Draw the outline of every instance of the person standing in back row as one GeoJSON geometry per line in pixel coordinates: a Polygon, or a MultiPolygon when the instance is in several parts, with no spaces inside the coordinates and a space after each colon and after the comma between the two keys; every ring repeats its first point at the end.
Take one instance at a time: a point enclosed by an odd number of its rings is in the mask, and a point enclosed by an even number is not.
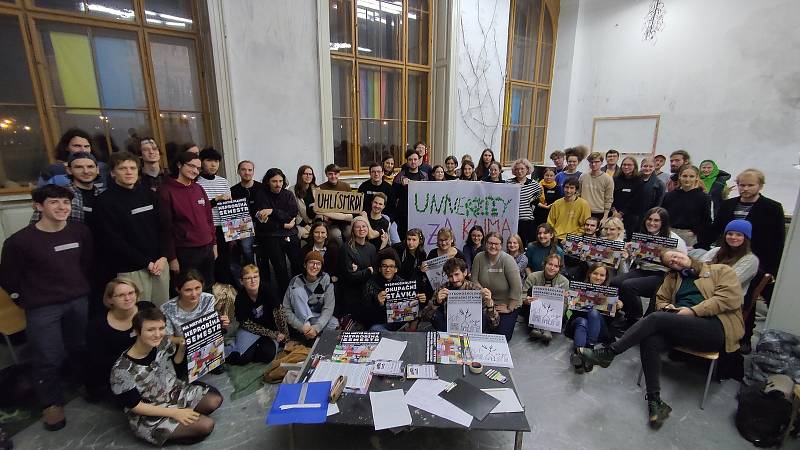
{"type": "Polygon", "coordinates": [[[591,172],[582,174],[579,179],[580,192],[580,196],[588,202],[590,207],[592,216],[599,218],[602,221],[608,217],[614,198],[614,181],[611,176],[601,170],[602,156],[599,152],[592,152],[587,159],[591,172]]]}
{"type": "Polygon", "coordinates": [[[234,281],[230,272],[230,263],[231,243],[226,242],[219,213],[218,204],[232,200],[229,180],[218,175],[222,155],[215,149],[210,147],[203,150],[199,153],[202,167],[201,172],[196,181],[204,190],[212,207],[212,217],[214,224],[216,236],[216,254],[214,272],[215,281],[231,285],[234,281]]]}
{"type": "Polygon", "coordinates": [[[695,167],[688,164],[679,169],[678,176],[680,183],[680,188],[667,193],[663,202],[663,206],[669,213],[673,226],[673,231],[684,239],[688,247],[693,247],[711,224],[711,200],[708,194],[704,192],[699,176],[699,170],[695,167]]]}
{"type": "Polygon", "coordinates": [[[618,151],[614,149],[611,149],[606,152],[605,156],[606,160],[606,165],[602,166],[600,170],[604,172],[613,178],[619,174],[620,169],[620,165],[617,163],[619,159],[620,155],[618,151]]]}

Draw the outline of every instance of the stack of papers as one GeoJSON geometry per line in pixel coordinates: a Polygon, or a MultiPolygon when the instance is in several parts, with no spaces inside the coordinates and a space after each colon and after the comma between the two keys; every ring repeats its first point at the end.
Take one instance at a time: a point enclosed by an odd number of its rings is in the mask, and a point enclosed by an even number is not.
{"type": "Polygon", "coordinates": [[[375,430],[379,430],[404,426],[411,425],[412,419],[402,389],[379,392],[370,392],[369,395],[372,409],[373,419],[375,430]]]}
{"type": "Polygon", "coordinates": [[[453,405],[453,404],[441,398],[438,394],[444,390],[450,383],[442,380],[417,379],[405,395],[406,404],[421,409],[430,413],[461,425],[465,427],[469,427],[473,419],[471,415],[453,405]]]}
{"type": "Polygon", "coordinates": [[[366,359],[369,361],[375,361],[379,360],[388,361],[397,361],[401,359],[408,342],[394,340],[386,338],[381,338],[376,348],[372,351],[370,356],[366,359]]]}
{"type": "Polygon", "coordinates": [[[344,391],[352,393],[365,394],[368,390],[371,380],[371,366],[367,364],[363,364],[341,363],[329,361],[320,361],[317,365],[309,381],[313,382],[322,381],[335,381],[341,375],[347,377],[347,382],[344,391]]]}

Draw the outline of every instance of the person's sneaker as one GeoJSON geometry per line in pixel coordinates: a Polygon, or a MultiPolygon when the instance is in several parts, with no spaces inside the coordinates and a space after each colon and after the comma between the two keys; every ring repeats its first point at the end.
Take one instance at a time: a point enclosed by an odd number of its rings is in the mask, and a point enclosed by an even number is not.
{"type": "Polygon", "coordinates": [[[584,373],[584,364],[582,359],[576,348],[575,350],[570,356],[570,364],[573,366],[575,373],[580,374],[584,373]]]}
{"type": "Polygon", "coordinates": [[[58,405],[53,405],[43,410],[42,417],[44,428],[49,431],[56,431],[62,429],[66,424],[66,420],[63,407],[58,405]]]}
{"type": "Polygon", "coordinates": [[[541,339],[543,336],[543,334],[541,330],[537,329],[533,329],[532,328],[529,334],[530,339],[535,340],[541,339]]]}
{"type": "Polygon", "coordinates": [[[578,349],[579,352],[585,364],[588,363],[594,365],[599,365],[604,368],[608,367],[614,359],[615,355],[610,348],[606,347],[594,349],[583,347],[578,349]]]}
{"type": "Polygon", "coordinates": [[[233,365],[241,365],[241,355],[239,352],[233,351],[225,358],[225,363],[233,365]]]}
{"type": "Polygon", "coordinates": [[[672,410],[671,407],[659,398],[654,399],[648,399],[648,409],[649,415],[648,422],[650,427],[654,429],[659,429],[667,418],[672,410]]]}
{"type": "Polygon", "coordinates": [[[584,362],[583,365],[583,369],[585,373],[589,373],[593,370],[594,366],[594,364],[588,362],[584,362]]]}
{"type": "Polygon", "coordinates": [[[545,331],[542,331],[542,340],[545,345],[550,345],[548,344],[552,341],[553,337],[551,332],[547,330],[543,330],[545,331]]]}

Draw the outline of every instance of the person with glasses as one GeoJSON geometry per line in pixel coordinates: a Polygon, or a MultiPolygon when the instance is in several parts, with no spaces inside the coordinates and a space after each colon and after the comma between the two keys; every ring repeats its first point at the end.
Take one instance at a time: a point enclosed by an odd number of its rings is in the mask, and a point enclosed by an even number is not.
{"type": "Polygon", "coordinates": [[[251,264],[242,268],[241,282],[243,287],[235,298],[234,313],[239,326],[236,332],[235,342],[225,348],[226,362],[235,365],[243,365],[254,361],[268,363],[272,361],[280,348],[287,340],[289,333],[281,302],[272,293],[266,284],[261,283],[259,268],[255,265],[251,264]]]}
{"type": "Polygon", "coordinates": [[[141,165],[139,181],[141,185],[153,192],[157,192],[164,180],[168,176],[168,171],[166,167],[161,168],[161,155],[159,147],[154,138],[147,136],[139,139],[139,152],[141,156],[141,165]]]}
{"type": "Polygon", "coordinates": [[[368,213],[371,211],[372,201],[377,193],[382,193],[388,198],[385,203],[386,207],[383,213],[390,217],[394,217],[390,208],[393,202],[391,198],[392,192],[392,185],[384,179],[384,169],[380,162],[374,162],[369,165],[369,174],[370,178],[362,183],[358,188],[358,192],[364,194],[363,201],[363,210],[368,213]]]}
{"type": "Polygon", "coordinates": [[[102,301],[108,310],[105,315],[97,316],[91,321],[87,330],[87,345],[89,362],[86,380],[86,386],[88,398],[93,401],[110,395],[109,375],[114,364],[120,354],[130,347],[136,340],[133,330],[132,319],[140,310],[157,307],[153,303],[140,299],[140,290],[136,283],[128,279],[122,278],[114,278],[106,286],[102,301]]]}
{"type": "Polygon", "coordinates": [[[333,315],[335,307],[334,287],[328,274],[322,271],[323,257],[318,251],[311,251],[305,256],[304,265],[304,272],[292,278],[283,298],[283,310],[290,328],[289,332],[292,339],[306,343],[313,342],[319,334],[327,330],[335,330],[339,324],[337,318],[333,315]]]}
{"type": "Polygon", "coordinates": [[[522,297],[522,286],[519,268],[514,258],[502,250],[503,238],[498,232],[488,232],[484,240],[486,250],[476,255],[472,269],[472,278],[483,287],[489,289],[494,303],[494,307],[499,316],[499,322],[495,332],[504,335],[507,340],[511,340],[519,311],[520,301],[522,297]]]}
{"type": "Polygon", "coordinates": [[[314,196],[317,188],[316,183],[316,178],[312,167],[308,165],[301,165],[298,169],[295,184],[288,189],[294,194],[298,209],[298,213],[295,220],[299,237],[302,241],[308,238],[311,230],[311,225],[317,217],[317,215],[313,208],[315,201],[314,196]]]}
{"type": "MultiPolygon", "coordinates": [[[[406,322],[387,323],[386,294],[385,288],[387,283],[405,281],[397,275],[400,262],[397,252],[391,248],[385,248],[379,252],[377,257],[378,271],[366,282],[361,299],[362,303],[355,316],[357,321],[370,331],[398,331],[406,322]]],[[[417,298],[421,309],[424,305],[426,298],[425,293],[418,293],[417,298]]]]}
{"type": "Polygon", "coordinates": [[[216,257],[216,235],[212,215],[212,207],[203,188],[195,182],[201,170],[201,160],[196,153],[184,152],[179,154],[176,161],[177,171],[176,178],[166,178],[158,193],[159,202],[158,206],[160,227],[170,271],[174,275],[194,269],[200,272],[205,283],[204,288],[208,291],[214,282],[214,261],[216,257]]]}

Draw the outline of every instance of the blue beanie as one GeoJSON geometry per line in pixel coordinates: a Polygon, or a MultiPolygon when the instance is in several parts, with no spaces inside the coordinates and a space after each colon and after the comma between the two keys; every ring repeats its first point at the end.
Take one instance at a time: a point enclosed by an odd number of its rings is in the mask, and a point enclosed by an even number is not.
{"type": "Polygon", "coordinates": [[[737,219],[728,223],[725,229],[725,234],[729,231],[735,231],[741,233],[747,237],[748,239],[752,239],[752,227],[751,223],[746,220],[741,219],[737,219]]]}

